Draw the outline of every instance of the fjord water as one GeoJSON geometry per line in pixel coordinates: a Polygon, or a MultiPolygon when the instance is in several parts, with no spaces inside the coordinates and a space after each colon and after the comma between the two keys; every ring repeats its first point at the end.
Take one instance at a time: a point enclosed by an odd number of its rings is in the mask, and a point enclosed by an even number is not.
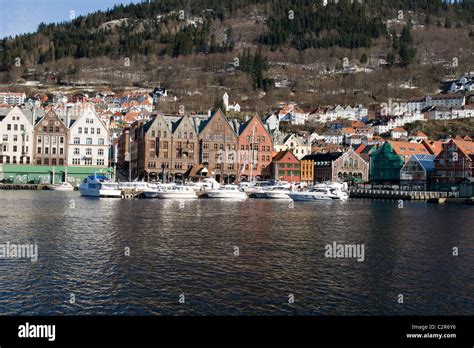
{"type": "Polygon", "coordinates": [[[183,202],[152,200],[87,199],[74,192],[0,191],[0,243],[37,243],[39,256],[37,263],[24,259],[0,259],[0,314],[39,315],[65,314],[70,315],[336,315],[459,315],[474,314],[474,207],[465,205],[437,205],[407,201],[401,210],[396,201],[351,200],[347,202],[295,203],[293,208],[286,202],[255,200],[240,202],[201,200],[183,202]],[[325,258],[325,245],[334,243],[365,244],[365,260],[325,258]],[[453,247],[459,248],[459,256],[453,256],[453,247]],[[294,296],[294,303],[288,303],[290,293],[294,296]],[[178,302],[182,294],[186,303],[178,302]],[[398,302],[401,293],[404,303],[398,302]],[[76,303],[70,303],[73,294],[76,303]]]}

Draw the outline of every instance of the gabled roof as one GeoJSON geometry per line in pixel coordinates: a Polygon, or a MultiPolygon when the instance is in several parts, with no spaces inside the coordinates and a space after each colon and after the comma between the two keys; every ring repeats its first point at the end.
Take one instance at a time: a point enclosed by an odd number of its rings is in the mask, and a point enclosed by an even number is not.
{"type": "Polygon", "coordinates": [[[415,154],[409,159],[411,160],[415,160],[420,163],[420,164],[426,172],[430,171],[434,171],[435,167],[435,163],[434,161],[436,157],[435,155],[425,154],[415,154]]]}
{"type": "Polygon", "coordinates": [[[470,141],[462,140],[452,140],[456,145],[464,154],[469,155],[474,155],[474,142],[470,141]]]}

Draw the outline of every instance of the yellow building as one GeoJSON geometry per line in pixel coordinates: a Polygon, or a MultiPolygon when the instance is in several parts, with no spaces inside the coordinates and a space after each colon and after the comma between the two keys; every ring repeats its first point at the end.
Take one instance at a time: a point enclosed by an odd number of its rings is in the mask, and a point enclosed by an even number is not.
{"type": "Polygon", "coordinates": [[[301,182],[312,183],[313,183],[314,179],[314,161],[312,160],[302,160],[300,161],[301,169],[301,182]]]}

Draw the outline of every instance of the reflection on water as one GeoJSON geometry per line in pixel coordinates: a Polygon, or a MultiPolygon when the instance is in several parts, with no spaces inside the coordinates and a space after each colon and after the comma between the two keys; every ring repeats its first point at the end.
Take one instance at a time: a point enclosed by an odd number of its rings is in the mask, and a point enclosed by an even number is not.
{"type": "Polygon", "coordinates": [[[474,212],[472,207],[460,205],[432,205],[421,203],[405,203],[405,209],[398,209],[398,202],[353,200],[346,202],[295,203],[293,208],[286,202],[263,200],[234,201],[202,200],[186,201],[91,199],[81,198],[77,192],[4,192],[0,193],[0,243],[37,243],[39,251],[39,262],[14,259],[0,259],[0,314],[73,314],[250,315],[417,314],[429,315],[458,314],[472,314],[474,310],[474,240],[472,231],[474,212]],[[325,245],[333,243],[365,244],[365,263],[353,259],[324,258],[325,245]],[[179,294],[185,294],[185,304],[179,304],[179,294]],[[397,303],[399,293],[404,295],[404,304],[397,303]],[[453,256],[453,247],[459,247],[459,256],[453,256]],[[288,303],[289,294],[294,294],[294,304],[288,303]],[[75,297],[75,304],[70,304],[71,294],[75,297]]]}

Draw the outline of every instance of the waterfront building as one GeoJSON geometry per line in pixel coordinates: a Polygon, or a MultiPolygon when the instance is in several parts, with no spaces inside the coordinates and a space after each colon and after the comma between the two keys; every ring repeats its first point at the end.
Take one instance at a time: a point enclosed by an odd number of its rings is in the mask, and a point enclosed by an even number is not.
{"type": "Polygon", "coordinates": [[[79,118],[72,123],[69,130],[67,164],[75,166],[88,166],[107,167],[109,163],[109,137],[108,130],[106,126],[95,112],[90,104],[89,107],[85,108],[79,118]]]}
{"type": "Polygon", "coordinates": [[[277,180],[285,181],[290,182],[300,182],[301,178],[301,167],[299,159],[289,150],[285,150],[277,153],[273,158],[270,167],[271,178],[277,180]]]}
{"type": "Polygon", "coordinates": [[[369,171],[369,163],[360,156],[351,148],[345,152],[339,152],[312,154],[304,157],[302,161],[308,172],[308,167],[313,167],[313,177],[311,181],[314,183],[327,181],[338,182],[353,182],[368,181],[369,171]]]}
{"type": "Polygon", "coordinates": [[[386,141],[381,147],[372,150],[371,154],[370,171],[370,179],[374,182],[399,183],[400,179],[400,172],[403,166],[409,159],[412,155],[419,154],[427,155],[432,154],[423,143],[415,143],[400,141],[386,141]]]}
{"type": "Polygon", "coordinates": [[[209,170],[215,174],[215,178],[218,182],[225,183],[231,183],[237,181],[238,171],[238,160],[236,156],[239,139],[235,131],[221,110],[217,110],[209,119],[200,122],[199,129],[199,145],[200,163],[205,165],[209,170]]]}
{"type": "Polygon", "coordinates": [[[436,156],[429,154],[413,154],[410,158],[403,166],[400,173],[400,185],[405,188],[412,190],[427,190],[430,180],[434,172],[435,168],[435,160],[436,156]]]}
{"type": "Polygon", "coordinates": [[[257,180],[267,179],[270,175],[269,166],[272,161],[273,141],[265,126],[258,115],[256,115],[249,120],[241,124],[239,128],[239,146],[238,157],[239,181],[248,181],[254,178],[257,180]],[[251,171],[252,164],[253,166],[251,171]]]}
{"type": "Polygon", "coordinates": [[[447,184],[455,184],[459,183],[465,179],[474,179],[474,142],[466,140],[452,139],[449,141],[442,144],[442,149],[435,160],[435,175],[434,180],[436,183],[447,184]]]}
{"type": "Polygon", "coordinates": [[[57,165],[64,166],[67,162],[68,130],[67,126],[63,123],[57,114],[52,109],[34,126],[34,136],[33,140],[34,148],[34,163],[37,165],[57,165]]]}
{"type": "Polygon", "coordinates": [[[19,107],[15,106],[4,116],[0,116],[0,164],[30,164],[32,160],[33,130],[33,126],[19,107]]]}

